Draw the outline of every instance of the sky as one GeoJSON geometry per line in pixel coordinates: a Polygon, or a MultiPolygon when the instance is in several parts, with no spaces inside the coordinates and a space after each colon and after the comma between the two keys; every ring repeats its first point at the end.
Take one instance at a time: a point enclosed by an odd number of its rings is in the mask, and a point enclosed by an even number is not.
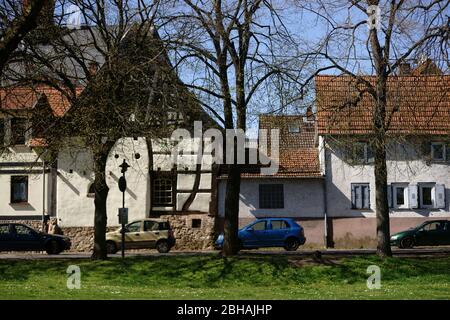
{"type": "MultiPolygon", "coordinates": [[[[320,42],[330,31],[330,24],[318,15],[305,8],[301,9],[295,3],[306,4],[307,8],[317,9],[317,1],[307,0],[272,0],[272,3],[282,18],[283,24],[296,41],[297,47],[290,45],[283,48],[283,44],[279,44],[277,52],[277,59],[286,60],[295,56],[299,57],[292,62],[294,67],[299,66],[298,74],[300,80],[307,79],[319,68],[330,65],[329,61],[325,58],[316,56],[301,70],[305,53],[316,51],[316,47],[320,42]]],[[[351,39],[348,31],[345,36],[332,36],[328,53],[347,69],[357,74],[373,74],[373,69],[370,57],[366,45],[366,41],[369,31],[367,25],[361,25],[351,39]],[[354,46],[348,46],[349,41],[353,42],[354,46]]],[[[257,118],[259,114],[278,110],[283,97],[276,91],[269,88],[264,88],[253,98],[248,111],[248,120],[249,136],[255,138],[257,131],[257,118]]],[[[329,2],[328,18],[334,25],[345,26],[350,26],[367,19],[367,15],[356,8],[348,8],[348,5],[337,7],[338,3],[348,3],[348,1],[338,0],[323,0],[329,2]]],[[[408,47],[408,40],[420,37],[423,27],[419,24],[423,20],[417,17],[416,24],[410,27],[418,32],[410,32],[407,37],[402,32],[394,36],[395,49],[401,52],[403,47],[408,47]]],[[[199,79],[205,74],[201,66],[195,69],[191,66],[179,69],[179,76],[183,82],[199,84],[199,79]]],[[[302,107],[311,104],[314,92],[311,92],[312,96],[292,104],[290,108],[286,108],[282,111],[289,113],[303,111],[302,107]]],[[[385,0],[380,7],[382,22],[386,22],[386,12],[388,7],[385,0]]],[[[270,23],[269,16],[260,16],[259,22],[263,24],[270,23]]],[[[339,74],[337,70],[328,70],[323,73],[332,74],[339,74]]],[[[70,1],[65,0],[66,11],[70,5],[70,1]]],[[[233,79],[234,75],[230,73],[230,78],[233,79]]],[[[450,13],[447,7],[447,17],[450,13]]],[[[326,13],[322,11],[322,15],[326,13]]]]}

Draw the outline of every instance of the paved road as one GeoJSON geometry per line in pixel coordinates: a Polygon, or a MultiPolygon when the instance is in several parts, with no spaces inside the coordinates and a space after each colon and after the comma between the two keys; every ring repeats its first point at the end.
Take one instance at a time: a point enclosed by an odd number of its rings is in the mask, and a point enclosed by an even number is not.
{"type": "MultiPolygon", "coordinates": [[[[316,255],[318,251],[323,256],[342,257],[360,255],[370,255],[375,254],[375,249],[329,249],[327,250],[300,250],[293,252],[289,252],[282,250],[243,250],[238,255],[244,257],[259,256],[281,256],[306,257],[316,255]]],[[[73,253],[69,252],[56,255],[48,255],[44,253],[32,252],[34,253],[12,253],[4,252],[0,254],[0,260],[14,260],[53,259],[86,259],[90,257],[90,253],[73,253]]],[[[393,249],[394,256],[407,257],[445,256],[450,256],[450,247],[423,247],[425,248],[407,249],[393,249]]],[[[173,251],[164,256],[198,256],[218,255],[220,251],[173,251]]],[[[126,257],[145,257],[162,256],[164,255],[152,250],[144,250],[139,252],[126,252],[126,257]]],[[[120,257],[120,254],[115,254],[110,257],[120,257]]]]}

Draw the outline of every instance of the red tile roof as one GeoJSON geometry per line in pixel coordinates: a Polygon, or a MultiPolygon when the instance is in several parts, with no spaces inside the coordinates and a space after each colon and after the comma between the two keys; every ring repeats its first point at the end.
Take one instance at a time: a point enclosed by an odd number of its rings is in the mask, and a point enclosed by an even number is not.
{"type": "MultiPolygon", "coordinates": [[[[314,121],[305,121],[304,115],[261,115],[259,119],[259,129],[280,129],[279,154],[279,171],[274,175],[263,175],[259,173],[246,172],[242,174],[242,178],[314,178],[323,177],[320,169],[318,151],[315,142],[316,130],[314,121]],[[288,126],[296,124],[301,131],[297,133],[289,132],[288,126]]],[[[267,149],[270,150],[270,144],[267,149]]],[[[270,131],[267,133],[270,135],[270,131]]]]}
{"type": "MultiPolygon", "coordinates": [[[[38,86],[34,88],[28,87],[20,87],[0,88],[0,109],[7,110],[32,110],[40,99],[46,98],[50,107],[52,110],[54,115],[58,117],[62,116],[70,108],[70,104],[65,94],[54,88],[47,86],[38,86]]],[[[77,88],[77,94],[81,93],[82,88],[77,88]]]]}
{"type": "MultiPolygon", "coordinates": [[[[403,134],[423,134],[446,135],[450,134],[450,75],[423,75],[417,76],[410,75],[406,76],[393,76],[388,79],[387,85],[388,89],[387,98],[387,115],[392,114],[392,119],[388,128],[388,133],[403,134]]],[[[369,93],[358,93],[365,88],[364,84],[357,84],[354,78],[349,76],[331,76],[322,75],[315,78],[317,104],[318,134],[368,134],[372,132],[372,116],[374,109],[374,100],[369,93]]],[[[363,78],[373,84],[375,83],[375,77],[367,76],[363,78]]]]}

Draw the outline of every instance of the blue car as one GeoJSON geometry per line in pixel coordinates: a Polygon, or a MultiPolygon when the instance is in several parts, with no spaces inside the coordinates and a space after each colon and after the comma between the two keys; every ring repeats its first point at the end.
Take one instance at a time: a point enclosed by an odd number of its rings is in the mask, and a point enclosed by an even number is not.
{"type": "MultiPolygon", "coordinates": [[[[253,222],[239,230],[238,235],[240,242],[240,246],[245,249],[265,247],[284,247],[285,250],[289,251],[293,251],[297,250],[299,246],[304,244],[306,241],[303,228],[292,219],[288,218],[262,218],[253,222]]],[[[217,239],[215,243],[216,249],[220,249],[223,247],[224,237],[222,233],[217,239]]]]}

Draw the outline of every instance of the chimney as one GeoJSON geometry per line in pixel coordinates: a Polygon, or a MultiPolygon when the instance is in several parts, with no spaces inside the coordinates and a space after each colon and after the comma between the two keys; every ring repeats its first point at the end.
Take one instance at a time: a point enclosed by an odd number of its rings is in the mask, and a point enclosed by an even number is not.
{"type": "Polygon", "coordinates": [[[401,76],[410,75],[411,73],[411,65],[409,63],[405,62],[401,62],[399,65],[399,75],[401,76]]]}
{"type": "Polygon", "coordinates": [[[315,119],[314,114],[312,110],[312,107],[308,106],[310,107],[307,107],[306,116],[307,121],[309,121],[313,122],[315,119]]]}
{"type": "Polygon", "coordinates": [[[25,14],[29,12],[33,3],[39,1],[43,1],[43,5],[38,19],[38,24],[39,28],[40,26],[44,27],[53,25],[53,17],[55,9],[55,0],[22,0],[22,12],[25,14]]]}

